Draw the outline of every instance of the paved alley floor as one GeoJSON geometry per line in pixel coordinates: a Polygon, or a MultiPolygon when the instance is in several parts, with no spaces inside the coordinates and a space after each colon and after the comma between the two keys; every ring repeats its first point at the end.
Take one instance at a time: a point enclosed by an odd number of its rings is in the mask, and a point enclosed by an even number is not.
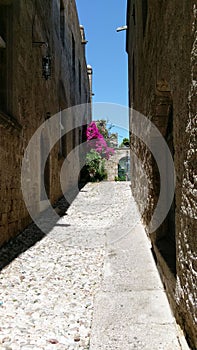
{"type": "Polygon", "coordinates": [[[73,350],[78,349],[89,350],[174,350],[187,349],[187,345],[173,317],[151,253],[150,245],[140,221],[136,205],[132,197],[129,182],[103,182],[87,184],[80,192],[63,216],[52,227],[47,234],[35,239],[34,225],[29,227],[27,237],[23,235],[14,240],[8,250],[4,246],[0,251],[0,262],[3,268],[0,274],[0,349],[11,350],[27,350],[32,349],[39,350],[73,350]],[[21,253],[7,265],[3,263],[10,249],[17,251],[17,244],[21,253]],[[21,245],[25,245],[26,238],[28,243],[26,248],[21,249],[21,245]]]}

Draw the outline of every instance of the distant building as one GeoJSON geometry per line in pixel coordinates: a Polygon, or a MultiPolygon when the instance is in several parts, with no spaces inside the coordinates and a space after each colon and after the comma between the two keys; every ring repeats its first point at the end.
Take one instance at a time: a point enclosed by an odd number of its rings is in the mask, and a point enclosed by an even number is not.
{"type": "MultiPolygon", "coordinates": [[[[196,17],[197,10],[196,2],[192,0],[172,1],[128,0],[127,17],[127,47],[129,66],[129,105],[149,118],[158,128],[169,146],[174,162],[176,174],[176,186],[174,200],[170,210],[164,222],[150,237],[159,269],[177,320],[185,331],[192,349],[197,348],[197,309],[196,305],[197,295],[197,253],[196,234],[197,230],[196,181],[196,171],[197,165],[195,152],[196,148],[196,98],[197,94],[196,87],[197,26],[196,17]]],[[[160,186],[160,179],[157,167],[147,147],[132,134],[132,115],[130,119],[131,141],[131,150],[136,154],[138,161],[132,164],[131,185],[134,196],[143,215],[146,228],[152,216],[159,196],[160,186]],[[145,177],[149,186],[149,192],[144,206],[143,195],[145,177]]],[[[170,179],[167,162],[162,169],[165,174],[166,198],[167,199],[170,179]]],[[[157,137],[152,137],[151,141],[157,148],[157,137]]],[[[148,138],[150,130],[146,130],[148,138]]]]}
{"type": "MultiPolygon", "coordinates": [[[[34,1],[14,0],[10,1],[0,1],[0,150],[0,164],[1,168],[0,177],[0,245],[25,228],[31,220],[23,200],[21,189],[21,166],[24,153],[30,139],[40,125],[56,113],[72,106],[91,102],[91,90],[90,83],[92,71],[88,73],[85,56],[85,34],[79,24],[75,1],[51,0],[44,1],[40,0],[34,1]]],[[[91,121],[91,108],[87,106],[81,116],[81,127],[75,128],[75,116],[73,115],[72,130],[60,140],[51,150],[42,173],[41,167],[44,149],[50,147],[50,132],[45,124],[45,134],[41,135],[33,160],[35,167],[38,171],[33,183],[34,189],[29,195],[37,213],[45,208],[46,199],[43,193],[43,180],[49,200],[53,203],[62,195],[59,177],[61,167],[68,153],[85,139],[85,125],[91,121]]],[[[56,126],[61,135],[61,128],[67,128],[66,121],[62,119],[56,126]]],[[[65,188],[69,189],[73,186],[72,177],[68,178],[65,188]]],[[[70,175],[72,172],[68,162],[68,168],[70,175]]]]}

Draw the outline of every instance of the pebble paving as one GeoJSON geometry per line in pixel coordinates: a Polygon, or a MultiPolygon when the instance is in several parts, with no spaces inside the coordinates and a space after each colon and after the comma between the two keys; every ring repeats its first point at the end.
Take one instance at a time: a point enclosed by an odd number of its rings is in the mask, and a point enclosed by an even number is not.
{"type": "MultiPolygon", "coordinates": [[[[87,184],[78,195],[69,208],[47,234],[36,233],[37,229],[33,223],[20,235],[0,250],[0,265],[2,269],[0,276],[0,350],[7,350],[63,350],[89,349],[92,319],[94,307],[94,297],[101,285],[103,274],[103,268],[107,239],[114,240],[112,227],[116,226],[121,235],[125,232],[121,225],[127,225],[125,218],[125,204],[130,194],[129,183],[109,183],[105,182],[98,184],[87,184]],[[9,263],[5,263],[6,257],[9,263]]],[[[139,215],[134,207],[133,214],[133,220],[134,226],[139,215]]]]}

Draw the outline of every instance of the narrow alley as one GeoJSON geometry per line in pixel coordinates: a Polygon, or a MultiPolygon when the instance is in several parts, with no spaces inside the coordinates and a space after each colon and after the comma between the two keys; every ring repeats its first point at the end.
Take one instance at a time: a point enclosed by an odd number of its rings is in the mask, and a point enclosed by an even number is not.
{"type": "Polygon", "coordinates": [[[197,77],[196,73],[197,43],[197,5],[195,0],[170,1],[128,0],[119,1],[39,0],[0,0],[0,350],[78,350],[174,350],[197,349],[197,186],[196,136],[197,114],[196,103],[197,77]]]}
{"type": "Polygon", "coordinates": [[[0,287],[1,291],[0,302],[1,321],[0,330],[0,350],[7,350],[73,350],[79,349],[88,350],[132,350],[136,349],[159,350],[183,350],[188,349],[185,339],[177,325],[173,316],[151,252],[151,247],[141,223],[136,204],[132,196],[129,182],[102,182],[98,183],[89,183],[83,187],[73,202],[57,222],[42,239],[32,223],[24,232],[9,243],[14,248],[16,257],[6,266],[6,261],[9,257],[10,247],[6,245],[1,248],[1,259],[0,263],[3,268],[0,277],[0,287]]]}

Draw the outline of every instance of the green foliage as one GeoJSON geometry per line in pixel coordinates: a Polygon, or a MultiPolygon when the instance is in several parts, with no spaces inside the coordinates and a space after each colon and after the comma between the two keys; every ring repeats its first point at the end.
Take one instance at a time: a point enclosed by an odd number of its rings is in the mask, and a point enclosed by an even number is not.
{"type": "Polygon", "coordinates": [[[100,181],[101,181],[107,178],[107,174],[105,170],[105,161],[97,151],[93,149],[91,149],[89,153],[86,156],[86,164],[88,172],[90,177],[89,180],[93,182],[100,181]]]}
{"type": "Polygon", "coordinates": [[[124,138],[122,142],[119,147],[130,147],[130,143],[128,138],[124,138]]]}
{"type": "Polygon", "coordinates": [[[107,125],[107,121],[102,119],[97,121],[96,120],[96,124],[99,131],[104,137],[106,140],[109,136],[109,132],[106,123],[107,125]]]}
{"type": "Polygon", "coordinates": [[[124,176],[115,176],[115,181],[126,181],[126,175],[122,175],[124,176]]]}

